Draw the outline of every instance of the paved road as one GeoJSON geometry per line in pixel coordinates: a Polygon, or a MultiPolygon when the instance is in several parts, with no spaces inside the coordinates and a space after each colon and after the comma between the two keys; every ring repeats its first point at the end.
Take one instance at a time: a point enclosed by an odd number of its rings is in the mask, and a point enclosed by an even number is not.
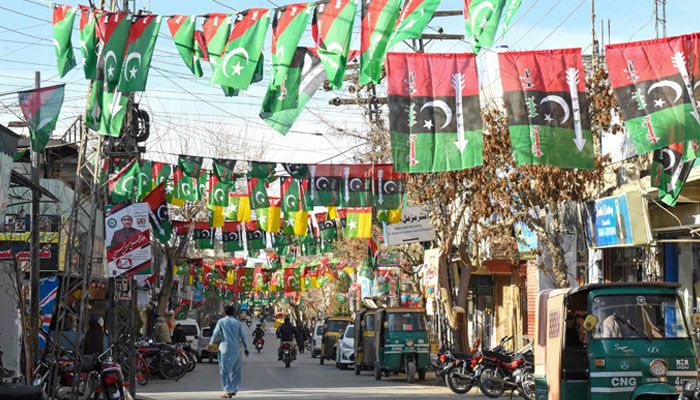
{"type": "MultiPolygon", "coordinates": [[[[278,341],[274,339],[274,333],[268,329],[266,345],[260,354],[252,352],[249,357],[244,359],[242,385],[236,398],[253,399],[329,399],[337,400],[346,399],[394,399],[398,398],[423,399],[486,399],[475,389],[467,396],[456,395],[444,386],[435,385],[434,375],[429,372],[426,383],[406,384],[404,375],[398,375],[375,382],[372,371],[365,371],[358,377],[350,370],[343,371],[335,368],[334,363],[321,366],[317,358],[311,358],[308,352],[299,356],[289,369],[275,359],[278,341]]],[[[137,387],[137,398],[156,400],[193,400],[216,399],[222,394],[217,364],[204,361],[178,382],[171,381],[153,380],[146,385],[137,387]]],[[[246,329],[247,340],[251,342],[250,329],[246,329]]]]}

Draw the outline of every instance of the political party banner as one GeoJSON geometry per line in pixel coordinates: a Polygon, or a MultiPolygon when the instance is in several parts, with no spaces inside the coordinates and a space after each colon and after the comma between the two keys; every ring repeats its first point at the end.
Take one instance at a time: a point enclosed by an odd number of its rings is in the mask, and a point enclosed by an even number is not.
{"type": "MultiPolygon", "coordinates": [[[[30,261],[30,229],[31,223],[29,215],[7,214],[4,218],[4,222],[0,227],[0,260],[10,260],[15,259],[21,263],[30,261]]],[[[59,263],[59,234],[60,218],[56,215],[41,215],[39,220],[40,240],[40,247],[39,251],[40,259],[40,271],[57,271],[59,263]]]]}
{"type": "Polygon", "coordinates": [[[151,274],[151,255],[149,214],[150,208],[149,203],[136,203],[126,206],[121,204],[105,211],[105,225],[106,235],[105,242],[107,246],[108,277],[115,277],[126,273],[130,275],[136,273],[151,274]]]}

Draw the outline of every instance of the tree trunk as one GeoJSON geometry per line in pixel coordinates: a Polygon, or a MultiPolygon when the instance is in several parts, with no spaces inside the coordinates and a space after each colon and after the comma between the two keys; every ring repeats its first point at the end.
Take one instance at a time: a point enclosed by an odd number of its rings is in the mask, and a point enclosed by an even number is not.
{"type": "Polygon", "coordinates": [[[166,265],[163,283],[160,289],[156,311],[158,316],[165,317],[173,285],[174,265],[170,252],[165,249],[166,265]]]}

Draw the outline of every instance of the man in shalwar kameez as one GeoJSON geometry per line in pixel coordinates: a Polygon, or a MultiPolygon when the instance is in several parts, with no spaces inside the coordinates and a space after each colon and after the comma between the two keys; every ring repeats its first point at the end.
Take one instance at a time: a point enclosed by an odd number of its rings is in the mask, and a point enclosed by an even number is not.
{"type": "Polygon", "coordinates": [[[243,346],[246,357],[250,354],[249,353],[241,323],[233,316],[235,310],[233,306],[225,306],[225,312],[226,316],[218,321],[212,334],[208,348],[210,352],[212,347],[217,341],[219,344],[218,357],[222,386],[225,393],[221,398],[229,398],[235,396],[238,390],[241,379],[242,358],[240,352],[240,346],[243,346]]]}

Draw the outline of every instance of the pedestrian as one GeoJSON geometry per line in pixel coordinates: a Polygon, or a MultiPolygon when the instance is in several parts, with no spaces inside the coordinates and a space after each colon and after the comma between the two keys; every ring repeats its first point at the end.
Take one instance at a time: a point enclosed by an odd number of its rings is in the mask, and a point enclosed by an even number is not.
{"type": "Polygon", "coordinates": [[[184,343],[188,341],[186,337],[185,331],[183,326],[180,324],[176,324],[176,325],[173,331],[172,338],[173,343],[184,343]]]}
{"type": "Polygon", "coordinates": [[[218,321],[211,337],[209,345],[207,347],[207,351],[212,352],[214,344],[218,343],[218,359],[222,385],[225,393],[220,398],[231,398],[237,394],[241,379],[242,361],[240,351],[240,346],[243,346],[246,358],[249,354],[242,325],[234,316],[235,312],[235,308],[229,305],[225,307],[225,317],[218,321]]]}
{"type": "Polygon", "coordinates": [[[87,356],[95,354],[100,354],[104,352],[104,330],[101,322],[101,318],[95,315],[90,317],[88,325],[88,329],[85,334],[83,341],[83,355],[87,356]]]}
{"type": "Polygon", "coordinates": [[[159,316],[156,318],[155,329],[155,338],[156,342],[165,343],[171,343],[170,329],[164,317],[159,316]]]}

